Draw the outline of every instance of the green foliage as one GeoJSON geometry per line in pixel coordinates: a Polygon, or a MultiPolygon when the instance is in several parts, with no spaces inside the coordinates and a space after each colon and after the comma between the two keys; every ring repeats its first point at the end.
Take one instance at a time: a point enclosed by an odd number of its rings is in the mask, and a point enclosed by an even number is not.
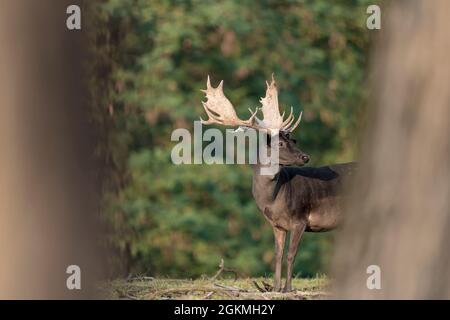
{"type": "MultiPolygon", "coordinates": [[[[227,0],[223,1],[148,1],[140,0],[128,1],[106,0],[93,7],[97,22],[92,35],[96,45],[94,54],[101,59],[94,68],[96,72],[93,87],[103,89],[94,98],[94,114],[107,127],[104,145],[101,149],[111,167],[112,186],[105,197],[105,214],[112,223],[112,243],[128,254],[131,271],[159,275],[189,277],[213,273],[222,256],[228,265],[252,276],[270,274],[273,257],[273,238],[271,229],[258,212],[251,195],[251,170],[248,166],[212,165],[173,165],[170,160],[171,143],[170,134],[175,128],[184,127],[192,131],[193,122],[203,111],[200,103],[207,74],[212,75],[214,84],[224,78],[226,93],[242,117],[248,117],[247,107],[255,107],[264,93],[265,81],[274,72],[280,89],[281,108],[293,106],[296,114],[304,110],[303,122],[295,134],[302,149],[310,154],[314,165],[353,160],[357,123],[364,97],[363,85],[369,34],[365,27],[365,10],[370,1],[276,1],[227,0]]],[[[299,252],[296,270],[304,276],[312,276],[323,271],[329,249],[329,235],[306,235],[299,252]]]]}

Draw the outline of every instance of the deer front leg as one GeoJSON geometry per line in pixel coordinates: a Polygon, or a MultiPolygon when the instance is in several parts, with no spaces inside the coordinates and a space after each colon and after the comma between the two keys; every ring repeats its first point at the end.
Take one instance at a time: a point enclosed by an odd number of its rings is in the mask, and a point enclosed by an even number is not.
{"type": "Polygon", "coordinates": [[[284,289],[283,287],[283,292],[288,292],[292,291],[292,284],[291,286],[293,269],[295,259],[297,252],[298,246],[306,226],[305,223],[297,226],[291,231],[290,240],[287,258],[287,266],[286,281],[284,289]]]}
{"type": "Polygon", "coordinates": [[[285,245],[286,231],[275,227],[272,229],[274,230],[275,244],[275,269],[274,286],[273,291],[280,291],[281,289],[281,279],[282,265],[284,245],[285,245]]]}

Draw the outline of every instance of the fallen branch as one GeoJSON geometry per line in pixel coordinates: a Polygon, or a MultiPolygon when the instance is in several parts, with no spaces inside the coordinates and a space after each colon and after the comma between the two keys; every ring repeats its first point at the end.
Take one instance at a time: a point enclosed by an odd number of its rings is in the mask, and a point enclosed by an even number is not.
{"type": "Polygon", "coordinates": [[[214,283],[215,286],[231,291],[245,292],[249,292],[245,289],[239,288],[237,287],[227,286],[216,283],[214,283]]]}
{"type": "Polygon", "coordinates": [[[210,291],[212,292],[210,292],[205,296],[201,299],[203,300],[207,300],[211,297],[214,292],[210,291]]]}
{"type": "Polygon", "coordinates": [[[158,296],[161,296],[173,293],[186,293],[198,291],[207,292],[219,293],[223,293],[232,298],[236,297],[236,294],[233,294],[231,290],[224,289],[220,288],[204,287],[186,287],[182,288],[172,288],[160,290],[154,292],[149,295],[146,295],[145,298],[151,300],[158,296]]]}
{"type": "Polygon", "coordinates": [[[254,279],[252,282],[258,291],[262,292],[263,293],[267,291],[265,290],[259,286],[259,285],[254,279]]]}
{"type": "Polygon", "coordinates": [[[129,282],[130,282],[138,280],[144,280],[153,281],[154,279],[154,277],[144,276],[137,276],[133,277],[129,276],[130,277],[127,277],[126,281],[129,282]]]}
{"type": "Polygon", "coordinates": [[[263,283],[264,288],[262,288],[254,279],[253,283],[256,288],[261,292],[271,292],[273,290],[273,286],[272,286],[264,281],[261,281],[262,285],[263,283]]]}
{"type": "Polygon", "coordinates": [[[224,260],[222,257],[221,262],[219,265],[219,269],[216,273],[211,279],[211,281],[215,281],[223,272],[227,272],[235,274],[234,275],[234,281],[236,281],[238,277],[238,273],[234,270],[233,269],[225,268],[224,264],[224,260]]]}

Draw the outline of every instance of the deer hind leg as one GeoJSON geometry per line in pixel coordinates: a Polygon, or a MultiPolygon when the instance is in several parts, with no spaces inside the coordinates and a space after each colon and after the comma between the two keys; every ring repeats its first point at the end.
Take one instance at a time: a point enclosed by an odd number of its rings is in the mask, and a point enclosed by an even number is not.
{"type": "Polygon", "coordinates": [[[273,230],[274,230],[275,244],[275,269],[274,284],[273,291],[280,291],[281,289],[281,276],[282,268],[283,252],[285,244],[286,235],[286,231],[285,230],[274,227],[273,230]]]}
{"type": "Polygon", "coordinates": [[[306,225],[302,224],[295,227],[291,232],[290,236],[290,240],[287,258],[287,267],[286,280],[285,285],[282,292],[288,292],[292,291],[292,284],[291,286],[293,269],[295,259],[297,252],[298,246],[305,229],[306,225]]]}

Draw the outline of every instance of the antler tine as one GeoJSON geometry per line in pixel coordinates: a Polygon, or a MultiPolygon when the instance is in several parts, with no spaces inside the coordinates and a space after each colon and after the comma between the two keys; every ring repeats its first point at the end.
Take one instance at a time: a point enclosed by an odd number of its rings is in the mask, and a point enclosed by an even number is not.
{"type": "Polygon", "coordinates": [[[201,89],[199,90],[205,93],[205,94],[209,92],[208,91],[212,89],[211,83],[210,81],[210,77],[208,74],[207,79],[207,88],[205,89],[201,89]]]}
{"type": "Polygon", "coordinates": [[[204,108],[209,118],[206,121],[200,118],[201,122],[206,125],[215,123],[227,126],[244,126],[256,128],[256,127],[253,123],[255,117],[258,111],[258,109],[254,112],[248,120],[241,120],[237,115],[233,106],[229,100],[225,97],[223,90],[223,79],[215,89],[211,84],[209,75],[208,74],[207,82],[207,86],[206,90],[200,90],[206,94],[207,101],[202,102],[204,108]]]}
{"type": "Polygon", "coordinates": [[[251,108],[248,108],[248,109],[251,114],[251,120],[252,118],[260,120],[256,117],[257,112],[261,109],[257,107],[256,107],[254,112],[251,108]]]}
{"type": "Polygon", "coordinates": [[[283,122],[283,118],[280,114],[278,103],[278,96],[276,84],[273,74],[272,73],[272,78],[270,83],[266,81],[267,88],[266,89],[266,93],[264,97],[260,99],[262,106],[261,110],[263,114],[263,120],[259,123],[267,129],[272,130],[281,130],[283,122]]]}
{"type": "Polygon", "coordinates": [[[294,131],[299,124],[302,118],[302,111],[301,111],[297,120],[293,126],[287,129],[288,132],[290,132],[294,131]]]}
{"type": "Polygon", "coordinates": [[[253,113],[251,110],[251,115],[249,119],[247,121],[251,123],[250,127],[257,128],[258,128],[258,126],[253,124],[254,119],[257,119],[256,115],[259,110],[257,107],[253,113]]]}
{"type": "Polygon", "coordinates": [[[294,120],[294,117],[292,117],[290,121],[284,126],[283,126],[281,130],[287,131],[288,129],[292,124],[294,120]]]}
{"type": "Polygon", "coordinates": [[[285,111],[281,116],[280,114],[278,102],[278,94],[276,85],[273,73],[272,78],[270,83],[266,81],[267,86],[266,93],[265,97],[261,98],[261,104],[263,105],[261,109],[264,117],[260,124],[270,130],[280,130],[284,131],[291,132],[300,124],[301,118],[302,113],[301,112],[298,120],[292,125],[295,119],[293,112],[293,107],[291,107],[290,113],[286,119],[284,119],[285,111]]]}
{"type": "MultiPolygon", "coordinates": [[[[293,113],[293,108],[291,105],[290,113],[288,117],[284,120],[282,124],[282,128],[284,128],[289,127],[293,120],[294,120],[293,113]]],[[[284,113],[286,112],[283,112],[282,118],[284,118],[284,113]]]]}

